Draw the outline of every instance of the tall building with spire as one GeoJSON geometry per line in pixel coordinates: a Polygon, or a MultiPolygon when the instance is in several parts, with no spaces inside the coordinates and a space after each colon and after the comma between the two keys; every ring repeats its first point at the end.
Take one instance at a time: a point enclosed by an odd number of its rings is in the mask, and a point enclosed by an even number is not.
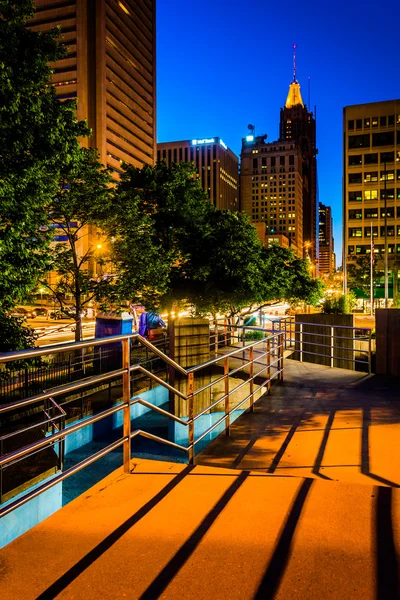
{"type": "Polygon", "coordinates": [[[303,236],[304,244],[307,244],[308,253],[312,262],[316,265],[318,256],[317,213],[317,164],[316,157],[317,153],[316,142],[316,123],[313,113],[309,111],[303,101],[297,76],[296,61],[296,46],[294,46],[294,57],[293,80],[290,85],[285,105],[280,112],[280,141],[292,141],[300,148],[302,156],[303,208],[303,236]]]}

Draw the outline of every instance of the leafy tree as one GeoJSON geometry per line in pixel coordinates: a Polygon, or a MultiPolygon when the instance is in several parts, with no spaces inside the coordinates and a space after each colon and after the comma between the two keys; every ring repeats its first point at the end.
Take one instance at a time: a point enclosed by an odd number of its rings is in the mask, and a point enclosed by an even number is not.
{"type": "MultiPolygon", "coordinates": [[[[347,271],[347,275],[348,287],[351,289],[361,289],[369,298],[370,290],[370,285],[371,263],[370,255],[360,255],[356,257],[355,261],[348,264],[347,271]]],[[[382,273],[377,269],[376,260],[373,260],[373,282],[374,286],[379,284],[382,273]]]]}
{"type": "MultiPolygon", "coordinates": [[[[51,70],[48,64],[63,56],[63,50],[56,41],[59,30],[42,33],[33,31],[25,27],[26,20],[33,15],[33,0],[21,0],[13,2],[0,0],[0,261],[2,266],[0,276],[0,309],[7,312],[17,303],[22,301],[28,292],[36,287],[39,275],[48,266],[49,258],[47,249],[51,239],[51,232],[47,227],[47,214],[44,209],[57,192],[61,166],[67,164],[78,144],[77,136],[89,134],[85,124],[75,120],[75,103],[58,101],[51,83],[51,70]]],[[[5,329],[0,331],[4,336],[11,322],[2,320],[5,329]]]]}
{"type": "Polygon", "coordinates": [[[41,284],[46,287],[58,302],[61,310],[66,313],[68,308],[64,301],[67,294],[73,297],[75,310],[74,318],[76,323],[75,332],[75,341],[81,340],[82,324],[82,310],[94,300],[101,301],[108,288],[107,274],[94,271],[95,266],[101,269],[107,267],[108,257],[107,247],[99,231],[98,246],[88,243],[95,238],[94,232],[89,231],[90,227],[101,227],[112,212],[112,203],[111,174],[99,163],[97,150],[83,148],[79,148],[74,152],[73,160],[62,169],[58,192],[48,208],[48,221],[53,231],[57,230],[66,240],[61,243],[54,242],[49,249],[50,260],[48,264],[48,270],[54,272],[56,276],[54,283],[47,278],[42,279],[41,284]]]}
{"type": "Polygon", "coordinates": [[[321,283],[311,278],[306,262],[296,258],[290,250],[278,247],[266,250],[261,244],[254,228],[245,214],[217,210],[210,204],[195,175],[193,167],[182,163],[169,167],[163,162],[153,167],[146,167],[141,170],[127,166],[116,194],[115,216],[110,233],[114,238],[113,250],[119,276],[115,286],[117,297],[142,302],[150,308],[169,308],[177,302],[193,305],[200,312],[223,312],[230,315],[238,314],[245,305],[254,308],[278,299],[301,299],[308,302],[316,302],[320,297],[321,283]]]}
{"type": "Polygon", "coordinates": [[[1,333],[0,340],[0,352],[8,352],[25,349],[34,346],[37,335],[32,328],[24,326],[25,318],[13,317],[8,313],[0,309],[0,329],[1,333]]]}
{"type": "Polygon", "coordinates": [[[174,284],[180,276],[184,278],[188,267],[189,253],[192,238],[199,234],[209,212],[213,210],[195,175],[195,171],[192,165],[182,163],[168,167],[165,163],[159,163],[154,167],[145,166],[142,170],[125,164],[125,171],[117,188],[114,203],[114,216],[107,229],[109,236],[113,238],[113,259],[118,277],[114,283],[115,300],[141,301],[149,308],[170,307],[173,301],[177,299],[174,284]]]}

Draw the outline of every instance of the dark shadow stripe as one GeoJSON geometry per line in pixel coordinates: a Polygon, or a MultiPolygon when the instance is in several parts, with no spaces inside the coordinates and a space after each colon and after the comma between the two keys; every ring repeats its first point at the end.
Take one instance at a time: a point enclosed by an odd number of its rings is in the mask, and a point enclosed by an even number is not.
{"type": "Polygon", "coordinates": [[[361,455],[361,471],[363,474],[380,483],[392,487],[399,488],[400,485],[387,479],[375,474],[371,473],[370,468],[369,434],[369,428],[371,421],[371,413],[370,408],[363,408],[362,432],[361,455]]]}
{"type": "Polygon", "coordinates": [[[304,410],[295,420],[290,429],[281,447],[275,456],[270,466],[266,472],[269,473],[273,473],[278,465],[297,429],[300,424],[302,419],[304,415],[304,410]]]}
{"type": "Polygon", "coordinates": [[[273,599],[278,589],[288,561],[290,555],[292,540],[303,508],[308,494],[315,479],[306,479],[302,484],[292,505],[291,509],[276,546],[271,560],[253,600],[266,600],[273,599]]]}
{"type": "Polygon", "coordinates": [[[392,518],[392,488],[379,486],[375,488],[376,500],[376,533],[377,569],[377,585],[376,596],[377,600],[397,600],[400,598],[399,569],[395,545],[392,518]]]}
{"type": "Polygon", "coordinates": [[[227,504],[244,482],[248,476],[248,472],[242,472],[224,493],[220,499],[210,511],[193,533],[161,571],[154,580],[138,599],[140,600],[153,600],[159,597],[193,553],[203,538],[227,504]]]}
{"type": "Polygon", "coordinates": [[[323,479],[327,480],[331,480],[331,478],[320,472],[322,462],[327,443],[331,430],[335,415],[335,411],[334,410],[330,412],[325,428],[323,438],[321,442],[317,456],[312,470],[312,473],[323,479]]]}
{"type": "Polygon", "coordinates": [[[259,438],[265,431],[271,421],[271,417],[276,414],[274,410],[268,416],[268,417],[263,424],[259,429],[251,438],[248,443],[238,454],[232,463],[229,468],[236,469],[245,456],[259,439],[259,438]]]}
{"type": "Polygon", "coordinates": [[[95,561],[108,550],[134,525],[145,516],[183,480],[192,470],[194,466],[188,465],[171,481],[140,509],[132,515],[116,529],[112,532],[51,585],[41,594],[37,598],[37,600],[51,600],[59,594],[81,574],[95,561]]]}

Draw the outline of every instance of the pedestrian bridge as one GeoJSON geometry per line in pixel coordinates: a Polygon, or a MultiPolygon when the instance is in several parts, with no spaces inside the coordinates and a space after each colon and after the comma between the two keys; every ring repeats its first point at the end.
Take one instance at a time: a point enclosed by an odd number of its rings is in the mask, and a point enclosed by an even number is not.
{"type": "Polygon", "coordinates": [[[249,410],[228,426],[230,435],[221,434],[187,464],[131,458],[128,469],[119,468],[75,500],[8,545],[0,553],[0,595],[2,599],[88,598],[173,599],[187,598],[266,599],[386,599],[399,597],[400,519],[400,397],[398,383],[371,375],[284,359],[284,377],[249,410]]]}

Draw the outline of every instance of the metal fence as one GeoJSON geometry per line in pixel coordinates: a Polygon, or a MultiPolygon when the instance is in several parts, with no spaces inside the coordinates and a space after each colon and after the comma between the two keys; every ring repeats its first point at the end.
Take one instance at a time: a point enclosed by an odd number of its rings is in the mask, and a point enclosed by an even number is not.
{"type": "MultiPolygon", "coordinates": [[[[196,445],[221,424],[228,435],[233,412],[246,407],[252,412],[258,394],[269,390],[274,379],[283,380],[284,362],[284,332],[269,334],[264,332],[262,339],[254,341],[242,340],[238,347],[220,347],[215,358],[186,370],[150,342],[137,334],[125,335],[62,345],[65,352],[82,350],[119,342],[122,346],[122,366],[107,373],[93,375],[85,379],[74,381],[0,407],[0,415],[42,404],[46,413],[46,427],[50,426],[53,430],[38,440],[6,453],[0,457],[0,471],[18,463],[24,458],[63,442],[67,436],[119,412],[123,413],[122,437],[70,468],[62,471],[62,460],[55,476],[19,497],[0,509],[0,518],[121,446],[123,450],[123,469],[125,473],[130,473],[131,439],[142,436],[180,450],[187,455],[189,463],[193,462],[196,445]],[[80,422],[73,423],[65,427],[65,414],[58,418],[51,414],[44,403],[91,386],[107,382],[122,376],[122,401],[80,422]],[[188,429],[188,444],[184,445],[139,429],[131,431],[130,407],[136,403],[145,406],[188,429]],[[177,416],[174,412],[154,405],[139,397],[132,399],[131,387],[133,375],[139,373],[150,378],[154,383],[165,387],[173,397],[179,398],[187,408],[187,417],[177,416]],[[180,390],[139,364],[132,364],[130,346],[134,343],[138,344],[165,364],[185,381],[185,386],[180,390]],[[221,416],[195,439],[195,425],[198,419],[218,405],[223,407],[221,416]],[[216,386],[219,390],[217,399],[198,410],[195,398],[216,386]],[[214,365],[222,368],[222,374],[213,378],[205,385],[201,373],[214,365]],[[240,372],[245,379],[238,381],[234,376],[240,372]],[[240,399],[236,399],[240,390],[240,399]]],[[[34,359],[44,355],[55,355],[61,351],[60,346],[55,346],[11,353],[0,356],[0,365],[17,360],[34,359]]]]}
{"type": "Polygon", "coordinates": [[[332,367],[339,367],[372,373],[372,357],[374,341],[372,337],[372,330],[368,328],[354,327],[350,326],[302,321],[298,321],[292,316],[271,319],[271,332],[283,331],[285,336],[285,350],[293,350],[292,357],[302,362],[312,362],[332,367]]]}
{"type": "MultiPolygon", "coordinates": [[[[0,395],[1,403],[11,402],[34,394],[41,390],[61,385],[87,377],[109,371],[112,364],[116,369],[121,365],[122,355],[121,347],[114,344],[110,348],[105,342],[99,346],[90,346],[79,351],[67,352],[60,345],[60,352],[54,355],[47,356],[44,351],[42,357],[23,361],[19,360],[2,366],[0,370],[0,395]]],[[[157,366],[157,358],[150,355],[148,349],[136,343],[131,349],[131,363],[144,363],[150,371],[157,366]]],[[[168,355],[168,337],[164,336],[154,344],[168,355]]]]}

